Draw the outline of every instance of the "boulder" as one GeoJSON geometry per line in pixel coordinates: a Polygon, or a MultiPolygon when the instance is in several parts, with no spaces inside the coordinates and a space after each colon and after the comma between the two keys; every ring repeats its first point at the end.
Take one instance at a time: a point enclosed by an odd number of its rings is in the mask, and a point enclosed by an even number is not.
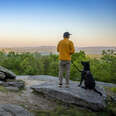
{"type": "Polygon", "coordinates": [[[35,116],[33,114],[29,112],[25,109],[20,106],[9,104],[0,104],[0,116],[35,116]]]}
{"type": "Polygon", "coordinates": [[[0,81],[0,85],[6,87],[16,87],[20,89],[24,88],[25,84],[25,82],[21,80],[17,80],[13,81],[10,81],[6,82],[0,81]]]}
{"type": "Polygon", "coordinates": [[[0,79],[5,79],[3,78],[11,79],[15,79],[16,77],[16,75],[11,71],[1,66],[0,67],[0,76],[1,78],[0,79]],[[5,76],[5,77],[4,78],[4,76],[5,76]]]}
{"type": "Polygon", "coordinates": [[[103,88],[97,87],[97,91],[98,90],[104,95],[102,96],[101,96],[97,93],[92,90],[86,90],[82,88],[78,87],[78,83],[76,82],[70,81],[70,87],[68,88],[65,87],[65,84],[62,88],[58,87],[58,81],[51,81],[47,82],[43,84],[39,85],[35,85],[31,87],[33,90],[39,93],[45,94],[44,95],[61,101],[69,104],[73,104],[84,107],[91,109],[95,111],[99,111],[103,110],[106,106],[105,101],[106,96],[104,91],[103,88]]]}
{"type": "Polygon", "coordinates": [[[4,80],[6,76],[5,75],[3,72],[0,72],[0,79],[3,79],[4,80]]]}

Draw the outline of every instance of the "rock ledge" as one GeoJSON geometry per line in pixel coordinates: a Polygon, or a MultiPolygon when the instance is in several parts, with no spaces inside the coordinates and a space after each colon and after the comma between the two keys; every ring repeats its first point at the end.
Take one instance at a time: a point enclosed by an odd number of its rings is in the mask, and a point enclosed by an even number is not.
{"type": "Polygon", "coordinates": [[[34,116],[34,115],[26,110],[20,106],[9,104],[0,104],[0,116],[34,116]]]}
{"type": "Polygon", "coordinates": [[[92,90],[86,90],[77,86],[78,84],[76,82],[72,82],[71,80],[70,84],[70,88],[65,88],[65,86],[61,88],[58,87],[58,82],[56,81],[50,81],[52,82],[47,82],[43,84],[39,85],[35,85],[31,87],[33,90],[39,93],[43,93],[43,94],[52,98],[54,98],[58,100],[62,101],[66,103],[78,105],[84,107],[91,109],[95,111],[99,111],[104,109],[106,107],[105,100],[105,96],[106,98],[103,88],[97,87],[97,91],[98,89],[102,94],[103,92],[103,96],[101,96],[97,93],[92,90]]]}

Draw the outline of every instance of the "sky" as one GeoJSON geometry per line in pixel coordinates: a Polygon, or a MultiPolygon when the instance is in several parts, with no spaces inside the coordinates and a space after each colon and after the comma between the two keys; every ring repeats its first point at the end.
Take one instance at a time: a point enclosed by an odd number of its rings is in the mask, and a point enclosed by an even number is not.
{"type": "Polygon", "coordinates": [[[68,31],[72,34],[70,38],[74,43],[74,45],[78,47],[99,46],[116,46],[116,0],[0,0],[0,47],[27,47],[48,46],[56,46],[61,39],[63,39],[63,33],[68,31]]]}

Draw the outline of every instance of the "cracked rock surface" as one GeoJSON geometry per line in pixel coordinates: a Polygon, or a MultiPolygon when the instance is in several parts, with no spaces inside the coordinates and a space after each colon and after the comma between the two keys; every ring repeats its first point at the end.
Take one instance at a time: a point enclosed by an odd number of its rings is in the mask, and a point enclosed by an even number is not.
{"type": "Polygon", "coordinates": [[[0,116],[34,116],[34,115],[26,110],[20,106],[9,104],[0,104],[0,116]]]}

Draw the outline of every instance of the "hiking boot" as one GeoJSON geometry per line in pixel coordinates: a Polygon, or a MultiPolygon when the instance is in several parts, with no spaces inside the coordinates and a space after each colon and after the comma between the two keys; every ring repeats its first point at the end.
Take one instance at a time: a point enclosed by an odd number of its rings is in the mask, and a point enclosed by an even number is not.
{"type": "Polygon", "coordinates": [[[58,87],[62,87],[62,84],[59,84],[58,87]]]}
{"type": "Polygon", "coordinates": [[[68,88],[69,88],[69,84],[66,84],[65,87],[68,88]]]}

